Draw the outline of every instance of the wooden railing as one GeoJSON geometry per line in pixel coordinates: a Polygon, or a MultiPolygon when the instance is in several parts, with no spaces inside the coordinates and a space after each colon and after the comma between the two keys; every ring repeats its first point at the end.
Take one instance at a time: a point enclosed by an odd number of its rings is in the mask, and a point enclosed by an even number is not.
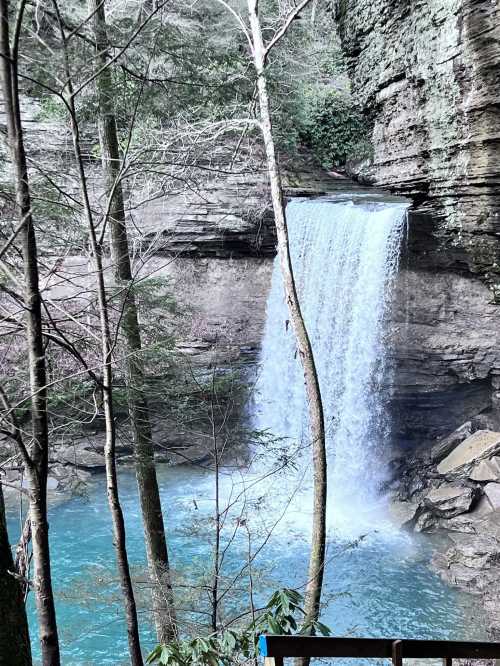
{"type": "Polygon", "coordinates": [[[261,635],[259,641],[260,654],[265,658],[266,666],[283,666],[283,659],[287,657],[331,658],[376,658],[391,659],[394,666],[402,666],[403,658],[432,659],[442,659],[444,666],[451,666],[453,659],[500,659],[500,643],[423,640],[379,639],[318,637],[278,635],[261,635]]]}

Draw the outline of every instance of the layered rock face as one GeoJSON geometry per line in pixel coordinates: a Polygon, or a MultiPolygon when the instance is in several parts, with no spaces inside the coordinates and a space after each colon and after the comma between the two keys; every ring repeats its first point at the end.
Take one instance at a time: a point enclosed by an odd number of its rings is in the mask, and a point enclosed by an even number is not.
{"type": "Polygon", "coordinates": [[[392,342],[395,350],[395,409],[396,431],[402,439],[429,440],[446,433],[482,410],[498,411],[498,374],[500,370],[500,309],[495,305],[499,289],[500,207],[500,3],[496,0],[420,0],[416,2],[353,0],[339,0],[337,7],[341,36],[347,55],[353,89],[373,125],[373,161],[363,167],[362,174],[368,181],[412,198],[408,242],[397,289],[392,342]]]}
{"type": "MultiPolygon", "coordinates": [[[[246,406],[263,329],[275,247],[275,231],[263,148],[258,139],[251,137],[236,141],[233,136],[206,146],[188,166],[178,165],[170,179],[145,179],[132,188],[125,184],[133,264],[143,298],[149,298],[148,308],[143,310],[145,347],[154,354],[159,342],[147,334],[151,325],[161,331],[163,356],[148,368],[149,400],[158,459],[171,462],[202,461],[210,454],[212,418],[231,440],[233,453],[237,443],[246,441],[241,430],[247,416],[246,406]],[[207,408],[216,389],[217,410],[214,418],[207,408]]],[[[86,231],[77,215],[55,213],[53,207],[35,211],[35,218],[44,224],[37,237],[42,258],[42,293],[46,302],[60,310],[74,306],[75,312],[87,312],[92,322],[98,310],[87,305],[95,300],[95,277],[86,241],[86,231]]],[[[40,101],[25,97],[22,107],[26,143],[30,157],[31,183],[35,188],[47,187],[48,177],[75,202],[80,198],[69,128],[65,120],[45,118],[40,101]]],[[[86,426],[70,427],[70,411],[52,442],[50,462],[50,488],[58,495],[77,490],[94,473],[104,469],[104,444],[103,421],[97,411],[86,426]]],[[[287,196],[315,196],[329,191],[336,186],[350,188],[354,185],[343,178],[337,181],[316,167],[309,155],[281,160],[287,196]]],[[[96,148],[97,132],[93,126],[85,126],[83,149],[85,166],[95,218],[106,211],[107,202],[96,148]]],[[[125,406],[116,406],[118,427],[117,457],[122,463],[132,460],[131,434],[125,406]]],[[[0,184],[9,192],[10,172],[2,131],[0,135],[0,184]]],[[[0,226],[10,227],[12,213],[8,198],[0,195],[0,226]]],[[[6,352],[0,365],[0,373],[10,377],[15,371],[15,363],[6,352]]],[[[17,452],[0,432],[0,457],[7,459],[17,452]]],[[[21,470],[17,464],[7,471],[10,484],[21,484],[21,470]]],[[[105,279],[112,283],[112,268],[107,251],[104,259],[105,279]]],[[[118,363],[115,376],[119,389],[124,378],[118,363]]],[[[0,99],[0,129],[6,124],[0,99]]]]}
{"type": "Polygon", "coordinates": [[[413,267],[402,267],[397,280],[389,346],[393,354],[394,382],[392,389],[392,409],[395,421],[395,433],[401,442],[422,444],[444,436],[461,424],[482,412],[487,414],[487,425],[498,426],[498,369],[500,365],[500,307],[491,302],[490,290],[480,279],[466,274],[413,267]]]}

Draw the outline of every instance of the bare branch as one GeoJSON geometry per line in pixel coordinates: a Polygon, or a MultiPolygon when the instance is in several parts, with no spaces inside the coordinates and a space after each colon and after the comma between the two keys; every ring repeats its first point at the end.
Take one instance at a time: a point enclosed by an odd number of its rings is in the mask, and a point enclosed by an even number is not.
{"type": "MultiPolygon", "coordinates": [[[[32,461],[26,446],[25,445],[17,419],[15,412],[10,403],[6,393],[2,386],[0,386],[0,402],[8,415],[10,424],[10,430],[9,434],[16,443],[18,447],[24,462],[28,467],[32,467],[32,461]]],[[[6,417],[0,417],[2,420],[6,417]]]]}
{"type": "Polygon", "coordinates": [[[14,230],[9,238],[4,245],[0,250],[0,258],[2,257],[12,244],[18,235],[23,229],[29,216],[31,215],[31,209],[25,214],[19,223],[14,230]]]}
{"type": "Polygon", "coordinates": [[[250,47],[251,53],[253,54],[254,47],[253,42],[247,27],[241,16],[224,0],[216,0],[228,11],[229,11],[236,20],[242,31],[245,35],[250,47]]]}
{"type": "Polygon", "coordinates": [[[270,52],[273,47],[277,45],[277,44],[287,32],[293,20],[295,20],[303,9],[312,1],[310,0],[302,0],[302,2],[298,5],[291,11],[281,27],[274,36],[265,48],[264,55],[264,63],[265,63],[270,52]]]}

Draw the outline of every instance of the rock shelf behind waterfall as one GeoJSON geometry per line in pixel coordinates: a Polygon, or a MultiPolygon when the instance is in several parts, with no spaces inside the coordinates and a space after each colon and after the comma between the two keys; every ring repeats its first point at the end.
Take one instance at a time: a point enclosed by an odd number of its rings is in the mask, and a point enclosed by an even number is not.
{"type": "Polygon", "coordinates": [[[438,473],[442,475],[461,475],[470,471],[470,468],[474,466],[479,462],[493,456],[500,451],[500,433],[482,430],[480,430],[468,437],[453,450],[437,467],[438,473]]]}

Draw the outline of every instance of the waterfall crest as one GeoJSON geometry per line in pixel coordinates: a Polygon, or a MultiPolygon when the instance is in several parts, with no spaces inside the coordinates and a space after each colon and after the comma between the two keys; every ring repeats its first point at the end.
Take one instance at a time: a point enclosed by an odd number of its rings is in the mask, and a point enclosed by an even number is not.
{"type": "MultiPolygon", "coordinates": [[[[406,204],[359,199],[352,200],[297,200],[288,204],[287,212],[292,260],[301,305],[313,348],[322,394],[327,434],[330,524],[338,528],[360,522],[362,515],[379,501],[381,485],[385,477],[385,466],[381,450],[388,440],[389,432],[385,401],[381,393],[382,378],[386,369],[387,350],[384,344],[384,320],[390,300],[392,282],[398,266],[399,252],[406,216],[406,204]]],[[[276,437],[290,438],[290,443],[301,442],[305,449],[299,456],[305,469],[311,463],[311,453],[308,443],[308,421],[303,376],[284,299],[280,269],[276,258],[268,304],[257,391],[255,423],[259,429],[267,429],[276,437]]]]}

